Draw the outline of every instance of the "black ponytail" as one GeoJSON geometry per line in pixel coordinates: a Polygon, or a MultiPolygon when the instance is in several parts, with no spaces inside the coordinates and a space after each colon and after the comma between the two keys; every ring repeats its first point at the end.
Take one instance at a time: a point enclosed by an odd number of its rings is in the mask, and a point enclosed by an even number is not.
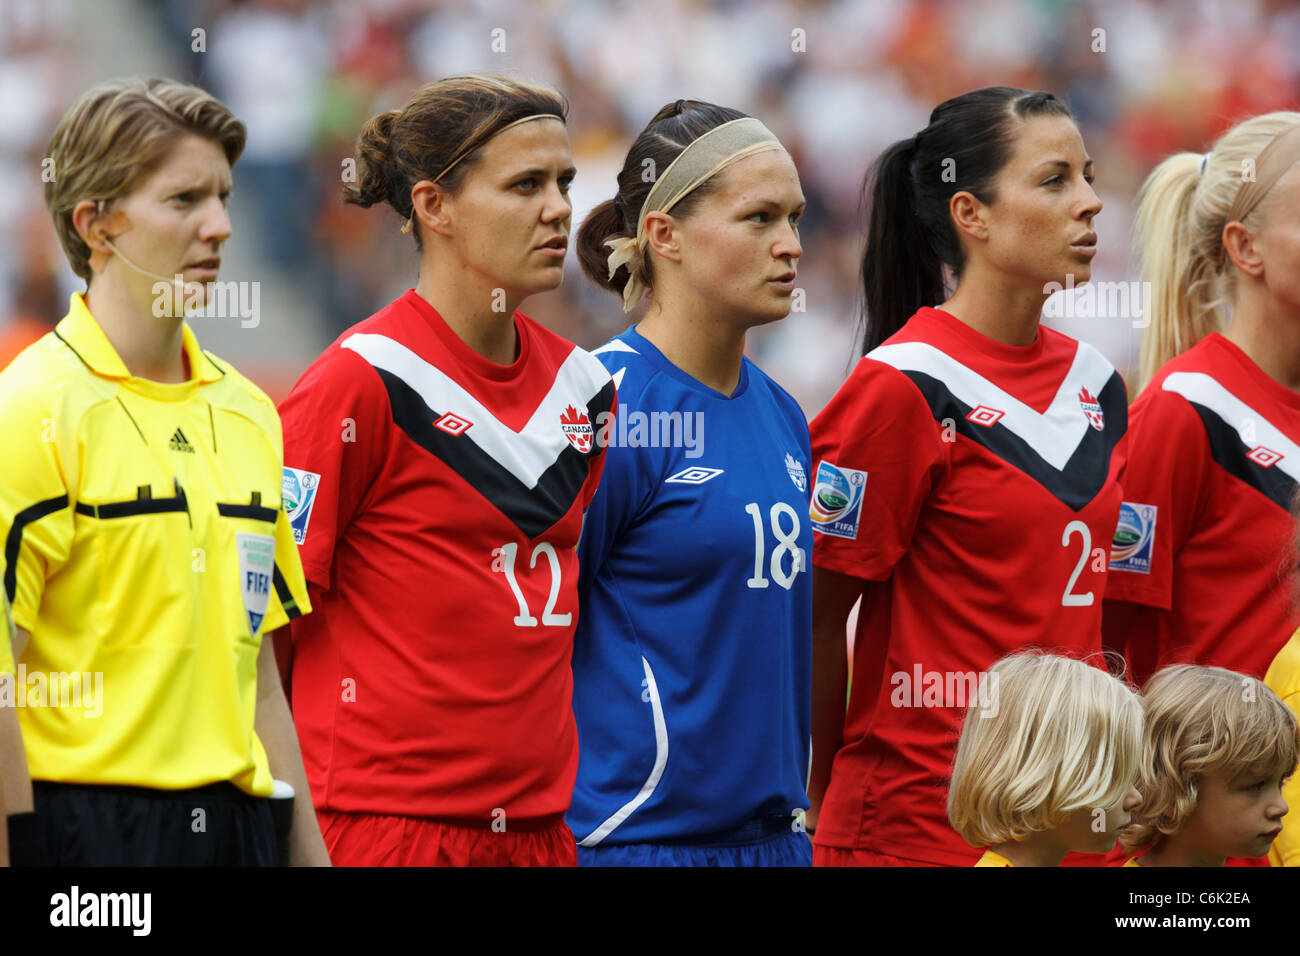
{"type": "Polygon", "coordinates": [[[1066,105],[1049,93],[1002,87],[989,87],[964,94],[936,106],[927,127],[911,139],[895,143],[876,161],[863,184],[863,200],[870,203],[866,241],[860,273],[863,287],[862,354],[866,354],[897,332],[920,307],[940,304],[947,296],[945,265],[957,279],[964,265],[963,251],[949,212],[950,198],[959,191],[969,192],[986,205],[995,202],[995,179],[1010,159],[1019,121],[1038,116],[1071,116],[1066,105]]]}
{"type": "Polygon", "coordinates": [[[916,211],[913,185],[916,142],[914,138],[896,143],[876,160],[863,186],[864,205],[869,204],[870,214],[866,244],[860,272],[864,296],[862,355],[871,351],[899,330],[922,304],[938,304],[944,297],[943,263],[930,247],[922,222],[916,211]]]}

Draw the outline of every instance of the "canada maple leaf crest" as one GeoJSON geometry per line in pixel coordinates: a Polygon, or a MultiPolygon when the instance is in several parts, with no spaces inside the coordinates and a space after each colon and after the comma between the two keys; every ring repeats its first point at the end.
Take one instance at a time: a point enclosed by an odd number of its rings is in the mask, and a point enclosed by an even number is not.
{"type": "Polygon", "coordinates": [[[560,420],[562,431],[569,442],[578,451],[585,454],[591,450],[593,439],[593,430],[588,417],[586,413],[580,414],[573,405],[569,405],[562,414],[560,420]]]}
{"type": "Polygon", "coordinates": [[[1104,430],[1104,413],[1099,402],[1085,387],[1081,387],[1078,397],[1081,407],[1090,425],[1098,431],[1104,430]]]}

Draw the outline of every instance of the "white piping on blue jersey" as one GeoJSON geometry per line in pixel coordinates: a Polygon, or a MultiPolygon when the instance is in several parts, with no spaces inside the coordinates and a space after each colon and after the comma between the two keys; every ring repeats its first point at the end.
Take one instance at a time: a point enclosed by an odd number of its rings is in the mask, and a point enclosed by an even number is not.
{"type": "Polygon", "coordinates": [[[633,354],[639,354],[637,350],[622,340],[616,338],[611,340],[607,343],[594,350],[591,355],[599,355],[608,352],[629,352],[633,354]]]}
{"type": "Polygon", "coordinates": [[[566,408],[572,404],[582,411],[611,378],[608,372],[590,353],[575,347],[562,363],[548,392],[519,433],[508,427],[451,377],[394,339],[379,334],[353,333],[340,346],[354,351],[375,367],[394,374],[416,391],[429,407],[439,412],[451,411],[472,421],[472,425],[462,433],[528,488],[534,488],[542,475],[570,444],[558,424],[566,408]]]}
{"type": "Polygon", "coordinates": [[[1023,440],[1045,461],[1059,471],[1063,469],[1092,427],[1081,411],[1077,393],[1082,385],[1095,395],[1100,393],[1116,370],[1095,348],[1078,342],[1074,360],[1046,412],[1040,413],[936,347],[922,342],[907,342],[878,347],[865,356],[904,371],[922,372],[942,382],[957,399],[973,408],[982,405],[1004,412],[999,422],[1023,440]]]}
{"type": "Polygon", "coordinates": [[[660,697],[651,667],[647,660],[642,656],[653,717],[656,746],[656,758],[650,774],[636,796],[602,823],[586,837],[577,843],[584,847],[594,847],[601,842],[649,798],[657,787],[664,770],[668,756],[668,737],[660,697]]]}
{"type": "Polygon", "coordinates": [[[1283,455],[1273,466],[1300,482],[1300,447],[1281,432],[1264,417],[1234,395],[1210,375],[1197,372],[1175,372],[1168,375],[1162,385],[1162,390],[1173,392],[1212,411],[1234,430],[1247,448],[1252,449],[1262,445],[1283,455]]]}

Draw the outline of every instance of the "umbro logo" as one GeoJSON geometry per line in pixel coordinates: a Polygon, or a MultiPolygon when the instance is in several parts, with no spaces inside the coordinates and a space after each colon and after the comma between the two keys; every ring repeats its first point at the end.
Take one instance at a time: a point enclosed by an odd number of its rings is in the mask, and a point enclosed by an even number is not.
{"type": "Polygon", "coordinates": [[[188,441],[180,428],[178,427],[171,438],[169,444],[171,450],[190,453],[195,453],[195,449],[188,441]]]}
{"type": "Polygon", "coordinates": [[[472,426],[473,422],[454,413],[448,412],[432,423],[435,427],[455,437],[460,435],[472,426]]]}
{"type": "Polygon", "coordinates": [[[990,427],[998,422],[1004,415],[1003,411],[983,405],[978,405],[966,416],[967,420],[979,425],[986,427],[990,427]]]}
{"type": "Polygon", "coordinates": [[[1260,445],[1251,450],[1245,457],[1264,468],[1270,468],[1286,456],[1264,446],[1260,445]]]}
{"type": "Polygon", "coordinates": [[[723,473],[723,469],[717,469],[694,466],[677,473],[666,479],[664,483],[702,484],[723,473]]]}

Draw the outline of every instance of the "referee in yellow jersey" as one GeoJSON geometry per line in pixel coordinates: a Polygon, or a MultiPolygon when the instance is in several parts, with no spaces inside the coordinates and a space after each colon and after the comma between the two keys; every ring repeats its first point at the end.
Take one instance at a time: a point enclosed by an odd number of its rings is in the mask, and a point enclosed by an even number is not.
{"type": "Polygon", "coordinates": [[[3,584],[17,627],[9,705],[17,710],[32,786],[34,812],[10,816],[10,852],[14,865],[265,865],[275,863],[275,837],[269,799],[276,778],[297,791],[290,839],[294,863],[328,864],[268,634],[309,609],[299,557],[281,504],[282,436],[276,409],[264,394],[229,365],[202,350],[182,316],[210,296],[231,224],[226,211],[233,165],[245,145],[245,126],[207,92],[172,80],[109,81],[84,93],[65,114],[47,149],[46,202],[70,264],[87,283],[55,330],[22,352],[0,376],[0,420],[5,424],[6,454],[0,485],[3,584]]]}

